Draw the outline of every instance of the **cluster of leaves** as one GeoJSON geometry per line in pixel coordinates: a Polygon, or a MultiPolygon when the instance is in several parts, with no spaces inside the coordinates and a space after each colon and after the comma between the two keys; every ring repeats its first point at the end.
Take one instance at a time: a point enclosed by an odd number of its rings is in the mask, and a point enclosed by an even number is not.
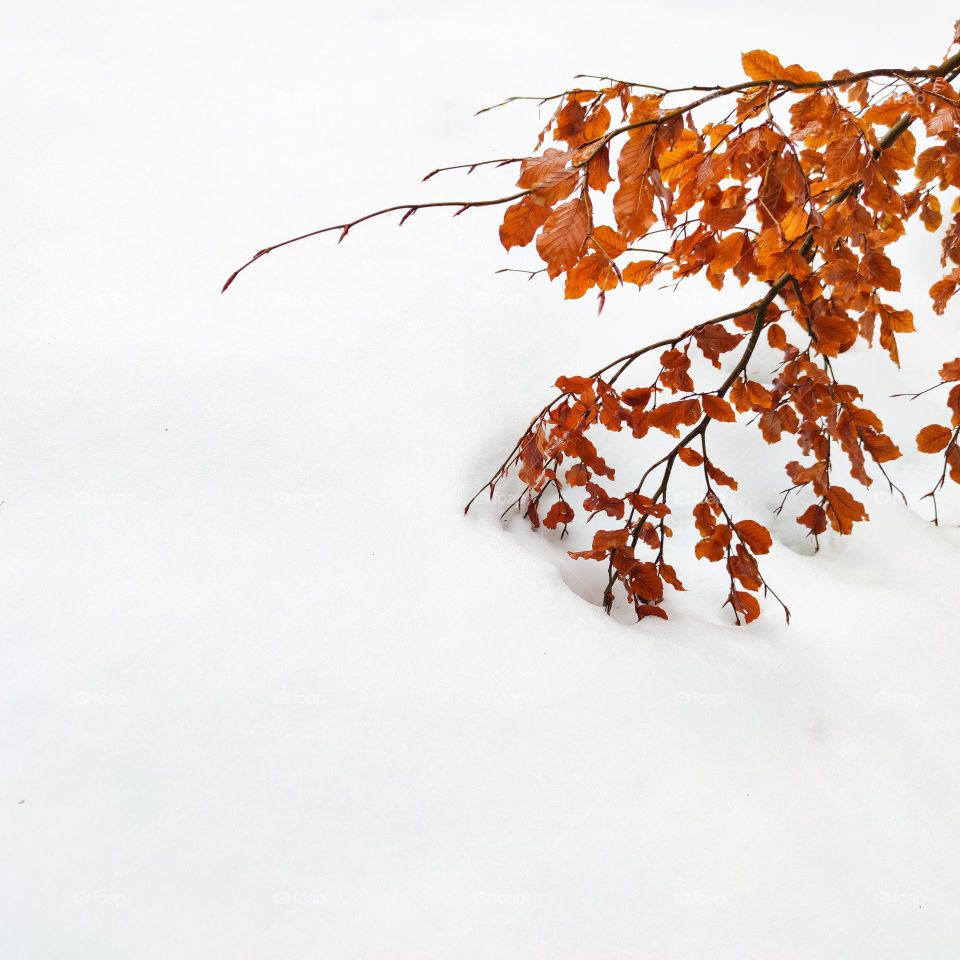
{"type": "Polygon", "coordinates": [[[937,482],[931,491],[923,499],[930,498],[934,506],[934,519],[937,520],[937,510],[936,495],[944,485],[948,476],[954,482],[960,485],[960,445],[957,440],[960,435],[960,357],[944,364],[939,371],[941,380],[927,391],[946,385],[952,385],[947,397],[946,405],[950,414],[950,425],[931,424],[921,429],[917,436],[917,446],[921,452],[929,454],[942,454],[943,466],[937,482]]]}
{"type": "MultiPolygon", "coordinates": [[[[792,436],[800,455],[785,465],[789,481],[780,510],[794,493],[804,502],[796,519],[816,541],[828,528],[843,536],[868,517],[864,506],[844,485],[843,473],[869,487],[873,468],[895,489],[884,465],[902,455],[856,386],[837,379],[837,360],[859,340],[880,345],[899,365],[898,336],[914,331],[913,313],[890,302],[901,286],[901,273],[889,253],[913,217],[935,232],[945,221],[940,195],[960,185],[960,101],[952,82],[960,73],[960,53],[928,68],[840,71],[828,79],[757,49],[741,57],[746,80],[733,85],[672,90],[612,80],[545,98],[555,106],[531,156],[487,162],[519,165],[518,192],[493,200],[400,205],[404,220],[423,207],[507,205],[499,233],[505,249],[533,245],[549,278],[562,281],[567,299],[596,294],[600,310],[613,289],[701,275],[718,291],[729,281],[758,287],[762,293],[744,306],[618,358],[590,375],[560,377],[557,396],[538,413],[483,490],[491,493],[514,470],[524,487],[514,504],[532,524],[565,533],[578,514],[604,518],[588,549],[571,556],[606,563],[608,578],[603,600],[608,611],[620,591],[639,617],[664,617],[664,588],[684,589],[665,552],[672,521],[670,480],[677,463],[703,474],[703,498],[693,507],[697,558],[724,565],[734,620],[750,622],[760,614],[759,595],[772,594],[757,560],[771,549],[771,534],[758,520],[731,516],[722,494],[738,484],[708,453],[708,430],[715,424],[754,424],[769,445],[792,436]],[[625,487],[588,434],[596,429],[629,433],[639,441],[656,431],[676,442],[625,487]],[[750,377],[749,361],[762,340],[780,357],[766,384],[750,377]],[[720,381],[694,383],[693,362],[701,355],[720,381]],[[656,360],[654,371],[625,382],[643,357],[656,360]],[[698,119],[709,103],[714,117],[698,119]],[[672,106],[683,93],[695,98],[672,106]]],[[[930,425],[917,437],[920,451],[944,454],[944,475],[960,483],[960,359],[941,369],[942,383],[955,383],[948,397],[952,427],[930,425]]],[[[953,200],[942,241],[944,276],[930,289],[934,310],[941,314],[960,287],[960,202],[953,200]]],[[[387,210],[305,235],[337,230],[342,238],[355,224],[387,210]]],[[[282,244],[260,251],[247,265],[282,244]]]]}

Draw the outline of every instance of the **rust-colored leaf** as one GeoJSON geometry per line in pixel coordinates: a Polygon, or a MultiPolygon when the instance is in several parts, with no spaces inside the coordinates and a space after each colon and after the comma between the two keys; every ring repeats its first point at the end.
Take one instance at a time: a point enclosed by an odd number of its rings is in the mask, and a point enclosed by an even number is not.
{"type": "Polygon", "coordinates": [[[501,243],[508,250],[515,246],[526,246],[531,242],[537,231],[545,222],[550,215],[551,208],[532,196],[526,196],[518,203],[507,208],[499,231],[501,243]]]}
{"type": "Polygon", "coordinates": [[[786,81],[799,84],[808,83],[815,83],[821,80],[819,75],[811,71],[806,71],[798,65],[783,66],[776,56],[764,50],[756,49],[742,54],[741,60],[745,74],[753,80],[760,81],[786,81]]]}
{"type": "Polygon", "coordinates": [[[923,428],[917,435],[917,447],[920,452],[931,454],[939,452],[947,446],[953,433],[949,428],[936,424],[932,424],[923,428]]]}
{"type": "Polygon", "coordinates": [[[743,520],[734,524],[734,529],[750,550],[755,554],[766,554],[772,546],[772,539],[768,529],[754,520],[743,520]]]}
{"type": "Polygon", "coordinates": [[[536,244],[538,252],[547,265],[548,275],[552,278],[569,269],[577,262],[585,244],[589,231],[589,215],[587,207],[580,197],[557,208],[546,221],[536,244]]]}
{"type": "Polygon", "coordinates": [[[701,399],[704,412],[707,416],[714,420],[725,422],[734,422],[736,419],[736,415],[730,404],[724,399],[713,394],[704,394],[701,399]]]}

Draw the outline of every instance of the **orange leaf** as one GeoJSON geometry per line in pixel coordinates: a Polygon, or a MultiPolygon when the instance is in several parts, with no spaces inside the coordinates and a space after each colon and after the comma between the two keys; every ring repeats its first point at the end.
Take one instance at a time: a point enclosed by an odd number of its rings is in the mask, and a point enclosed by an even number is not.
{"type": "Polygon", "coordinates": [[[594,227],[590,237],[591,244],[600,252],[604,253],[612,259],[621,255],[626,249],[628,244],[625,238],[611,227],[604,225],[594,227]]]}
{"type": "Polygon", "coordinates": [[[948,396],[947,405],[952,414],[952,418],[951,422],[954,427],[960,426],[960,384],[956,384],[951,389],[948,396]]]}
{"type": "Polygon", "coordinates": [[[713,394],[705,394],[702,398],[702,402],[704,413],[713,420],[724,422],[732,422],[736,420],[736,416],[734,410],[726,400],[713,394]]]}
{"type": "Polygon", "coordinates": [[[925,453],[936,453],[944,449],[950,441],[953,432],[948,428],[940,425],[933,424],[922,429],[917,436],[917,446],[919,451],[925,453]]]}
{"type": "Polygon", "coordinates": [[[632,240],[643,236],[658,221],[653,209],[654,196],[652,188],[647,180],[638,178],[622,181],[613,198],[615,219],[621,232],[627,239],[632,240]]]}
{"type": "Polygon", "coordinates": [[[708,474],[712,480],[719,485],[727,486],[734,490],[738,489],[738,485],[736,480],[722,471],[712,463],[708,462],[706,468],[708,474]]]}
{"type": "Polygon", "coordinates": [[[629,571],[629,585],[633,594],[647,600],[660,601],[663,597],[663,583],[654,564],[650,562],[638,562],[629,571]]]}
{"type": "Polygon", "coordinates": [[[741,591],[732,591],[729,600],[735,611],[744,617],[746,623],[750,623],[759,617],[761,611],[758,600],[751,594],[741,591]]]}
{"type": "Polygon", "coordinates": [[[744,71],[751,79],[758,81],[769,81],[782,80],[794,83],[803,83],[816,82],[821,80],[820,76],[813,72],[805,70],[796,64],[784,67],[776,56],[764,50],[759,49],[743,53],[741,58],[744,71]]]}
{"type": "Polygon", "coordinates": [[[547,272],[551,279],[570,268],[578,261],[589,231],[589,215],[587,207],[580,197],[557,208],[546,221],[536,244],[538,252],[547,265],[547,272]]]}
{"type": "Polygon", "coordinates": [[[552,506],[543,520],[543,525],[548,528],[554,529],[561,524],[567,525],[574,517],[574,510],[568,503],[562,502],[556,502],[552,506]]]}
{"type": "Polygon", "coordinates": [[[677,576],[675,570],[672,566],[661,561],[659,568],[659,573],[663,580],[671,585],[676,591],[685,591],[683,585],[677,576]]]}
{"type": "Polygon", "coordinates": [[[727,526],[722,524],[716,526],[711,534],[697,543],[695,547],[695,554],[698,559],[707,559],[712,562],[716,562],[724,558],[732,536],[731,529],[727,526]]]}
{"type": "Polygon", "coordinates": [[[654,616],[665,620],[669,620],[667,612],[658,606],[647,604],[641,604],[636,607],[636,611],[640,620],[647,616],[654,616]]]}
{"type": "Polygon", "coordinates": [[[576,299],[581,297],[590,289],[598,283],[604,270],[609,268],[609,263],[606,257],[597,253],[591,253],[584,257],[568,271],[565,285],[565,299],[576,299]]]}
{"type": "Polygon", "coordinates": [[[826,492],[826,496],[830,509],[826,512],[831,525],[841,535],[847,535],[851,533],[855,522],[869,519],[863,504],[856,500],[846,489],[836,486],[829,486],[826,492]]]}
{"type": "Polygon", "coordinates": [[[943,365],[939,372],[941,379],[945,381],[960,381],[960,357],[943,365]]]}
{"type": "Polygon", "coordinates": [[[735,531],[754,554],[767,554],[772,546],[772,539],[768,529],[754,520],[744,520],[734,524],[735,531]]]}
{"type": "Polygon", "coordinates": [[[818,535],[826,531],[827,525],[826,513],[824,509],[816,503],[807,508],[805,512],[797,517],[797,523],[808,527],[813,535],[818,535]]]}
{"type": "Polygon", "coordinates": [[[746,386],[747,395],[754,410],[770,410],[774,405],[773,395],[764,387],[760,384],[754,381],[747,381],[746,386]]]}
{"type": "Polygon", "coordinates": [[[538,201],[531,196],[526,196],[518,203],[507,208],[499,232],[501,242],[507,250],[514,246],[525,246],[530,243],[537,231],[550,216],[551,208],[547,205],[538,201]]]}
{"type": "Polygon", "coordinates": [[[642,286],[649,282],[655,274],[658,264],[654,261],[645,260],[632,263],[626,266],[622,272],[623,279],[625,283],[635,283],[642,286]]]}

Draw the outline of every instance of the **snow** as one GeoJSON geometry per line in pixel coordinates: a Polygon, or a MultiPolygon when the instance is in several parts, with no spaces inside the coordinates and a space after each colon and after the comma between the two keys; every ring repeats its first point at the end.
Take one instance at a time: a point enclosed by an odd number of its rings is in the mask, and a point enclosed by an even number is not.
{"type": "Polygon", "coordinates": [[[554,537],[496,523],[495,509],[462,510],[562,373],[576,374],[723,307],[704,287],[612,296],[599,320],[590,300],[565,304],[557,287],[493,271],[530,262],[496,244],[497,212],[418,214],[398,232],[390,222],[364,224],[341,245],[323,237],[266,257],[221,298],[223,277],[261,245],[398,200],[507,193],[510,176],[490,171],[417,182],[432,167],[524,151],[538,123],[534,106],[517,105],[471,120],[472,110],[515,93],[555,93],[582,71],[669,83],[736,78],[740,50],[763,46],[814,69],[938,60],[955,19],[946,2],[928,4],[906,32],[852,7],[816,2],[774,10],[761,2],[520,6],[408,3],[50,3],[7,10],[1,62],[4,102],[0,492],[2,731],[0,798],[0,956],[15,958],[626,958],[954,958],[958,946],[958,734],[956,584],[960,496],[948,491],[939,529],[916,498],[933,483],[933,459],[908,452],[916,429],[940,415],[938,395],[907,403],[888,394],[932,383],[940,360],[960,353],[954,309],[935,319],[924,296],[937,271],[935,239],[913,239],[901,255],[911,282],[901,298],[930,336],[904,339],[901,378],[877,351],[844,359],[908,454],[893,472],[912,498],[909,510],[876,485],[863,495],[873,522],[813,557],[791,515],[770,519],[790,451],[718,433],[720,465],[751,480],[736,501],[740,513],[771,523],[776,547],[763,568],[793,611],[789,628],[772,605],[749,629],[731,626],[717,572],[685,558],[669,623],[603,617],[589,564],[569,561],[554,537]]]}

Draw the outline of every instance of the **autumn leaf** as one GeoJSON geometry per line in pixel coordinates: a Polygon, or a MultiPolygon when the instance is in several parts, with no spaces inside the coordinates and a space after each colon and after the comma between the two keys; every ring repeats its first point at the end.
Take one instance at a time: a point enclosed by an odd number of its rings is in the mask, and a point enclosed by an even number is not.
{"type": "Polygon", "coordinates": [[[947,406],[951,412],[952,416],[951,422],[954,427],[960,426],[960,384],[956,384],[951,389],[948,395],[947,406]]]}
{"type": "Polygon", "coordinates": [[[633,283],[643,286],[651,280],[657,271],[658,265],[656,261],[645,260],[634,262],[626,266],[622,272],[623,279],[625,283],[633,283]]]}
{"type": "Polygon", "coordinates": [[[771,409],[774,405],[774,399],[770,391],[755,381],[747,381],[746,386],[746,390],[749,401],[752,408],[759,411],[771,409]]]}
{"type": "Polygon", "coordinates": [[[695,547],[695,554],[698,559],[706,559],[712,562],[716,562],[723,559],[726,554],[726,550],[732,540],[732,533],[730,527],[724,524],[718,524],[709,535],[698,542],[695,547]]]}
{"type": "Polygon", "coordinates": [[[711,361],[715,367],[720,368],[720,355],[734,349],[742,342],[744,334],[733,334],[718,323],[695,331],[694,338],[705,357],[711,361]]]}
{"type": "Polygon", "coordinates": [[[667,612],[662,607],[649,604],[637,604],[636,610],[639,621],[649,616],[653,616],[665,620],[669,619],[667,612]]]}
{"type": "Polygon", "coordinates": [[[865,278],[875,286],[889,290],[898,291],[901,286],[901,277],[899,269],[895,267],[890,259],[882,251],[872,249],[862,258],[861,269],[865,278]]]}
{"type": "Polygon", "coordinates": [[[763,525],[751,520],[743,520],[734,524],[734,528],[741,539],[754,554],[766,554],[772,546],[772,539],[769,532],[763,525]]]}
{"type": "Polygon", "coordinates": [[[753,595],[742,591],[732,591],[730,595],[729,601],[736,612],[744,617],[746,623],[750,623],[759,617],[761,612],[759,603],[753,595]]]}
{"type": "Polygon", "coordinates": [[[675,569],[672,566],[661,561],[658,568],[660,575],[664,582],[669,583],[676,591],[684,591],[685,589],[682,583],[677,576],[675,569]]]}
{"type": "Polygon", "coordinates": [[[712,419],[723,422],[734,422],[736,419],[736,415],[733,409],[726,400],[713,394],[706,394],[701,397],[704,413],[712,419]]]}
{"type": "Polygon", "coordinates": [[[617,286],[618,279],[610,264],[610,260],[605,254],[593,253],[584,257],[568,270],[565,286],[565,299],[574,299],[582,297],[587,291],[595,286],[599,286],[601,290],[610,290],[617,286]]]}
{"type": "Polygon", "coordinates": [[[551,279],[572,267],[578,261],[589,231],[589,216],[586,204],[579,198],[557,208],[546,221],[536,244],[538,252],[547,265],[547,271],[551,279]]]}
{"type": "Polygon", "coordinates": [[[939,425],[933,424],[923,428],[917,435],[917,447],[920,452],[931,454],[939,452],[947,446],[952,436],[952,432],[949,428],[939,425]]]}
{"type": "Polygon", "coordinates": [[[717,484],[728,487],[734,490],[738,490],[738,484],[736,480],[721,470],[713,463],[707,461],[706,468],[708,476],[717,484]]]}
{"type": "Polygon", "coordinates": [[[933,194],[927,193],[921,202],[920,220],[928,231],[933,232],[939,228],[943,219],[939,199],[933,194]]]}
{"type": "Polygon", "coordinates": [[[826,491],[826,498],[828,502],[827,517],[831,525],[837,532],[845,535],[851,533],[855,522],[869,519],[863,504],[858,501],[844,488],[837,486],[829,486],[826,491]]]}
{"type": "Polygon", "coordinates": [[[683,447],[678,452],[679,458],[686,464],[692,467],[696,467],[703,464],[703,456],[689,447],[683,447]]]}
{"type": "Polygon", "coordinates": [[[542,522],[544,526],[551,529],[555,529],[561,524],[565,525],[574,519],[574,510],[567,502],[557,502],[552,505],[542,522]]]}
{"type": "Polygon", "coordinates": [[[741,59],[745,74],[753,80],[765,82],[779,80],[794,83],[814,83],[821,80],[820,76],[813,72],[805,70],[796,64],[784,67],[776,56],[764,50],[759,49],[743,53],[741,59]]]}
{"type": "Polygon", "coordinates": [[[652,188],[646,179],[631,179],[624,182],[614,195],[613,205],[616,222],[622,234],[629,240],[634,240],[644,235],[658,221],[653,209],[654,197],[652,188]]]}
{"type": "Polygon", "coordinates": [[[573,377],[561,376],[555,382],[555,386],[560,390],[566,393],[575,394],[585,398],[588,394],[591,401],[595,396],[594,387],[594,379],[590,377],[573,377]]]}
{"type": "Polygon", "coordinates": [[[827,517],[826,512],[819,504],[815,504],[808,507],[801,515],[797,517],[797,522],[802,525],[808,527],[812,535],[817,536],[825,532],[827,528],[827,517]]]}
{"type": "Polygon", "coordinates": [[[939,372],[941,380],[948,382],[955,381],[960,381],[960,358],[950,361],[942,366],[939,372]]]}
{"type": "Polygon", "coordinates": [[[631,589],[634,594],[648,601],[659,601],[663,599],[663,583],[653,562],[639,562],[630,568],[629,578],[631,589]]]}
{"type": "Polygon", "coordinates": [[[590,244],[609,258],[614,259],[622,254],[627,248],[628,242],[619,232],[606,225],[595,226],[589,238],[590,244]]]}
{"type": "Polygon", "coordinates": [[[500,230],[500,241],[507,250],[515,246],[526,246],[531,242],[538,229],[543,225],[551,213],[551,208],[532,196],[526,196],[518,203],[507,208],[500,230]]]}

